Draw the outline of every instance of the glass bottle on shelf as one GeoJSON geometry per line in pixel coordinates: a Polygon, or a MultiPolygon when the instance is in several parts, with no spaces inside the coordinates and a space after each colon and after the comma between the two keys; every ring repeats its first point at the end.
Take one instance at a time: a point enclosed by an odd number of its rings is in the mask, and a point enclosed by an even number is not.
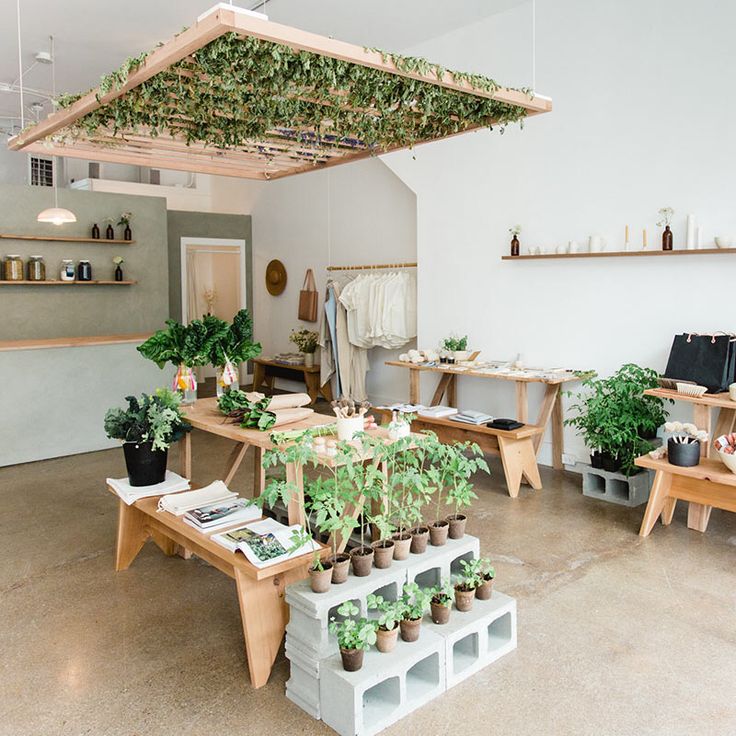
{"type": "Polygon", "coordinates": [[[100,239],[100,230],[99,226],[95,223],[94,222],[92,229],[91,237],[94,239],[100,239]]]}
{"type": "Polygon", "coordinates": [[[77,269],[77,281],[92,281],[92,274],[90,262],[87,260],[80,260],[77,269]]]}
{"type": "Polygon", "coordinates": [[[27,279],[30,281],[46,281],[46,269],[43,256],[37,255],[31,255],[27,265],[27,279]]]}
{"type": "Polygon", "coordinates": [[[76,280],[76,273],[73,260],[68,259],[64,259],[61,266],[60,273],[60,277],[61,281],[72,282],[76,280]]]}
{"type": "Polygon", "coordinates": [[[664,230],[662,234],[662,250],[667,251],[673,250],[673,235],[669,225],[666,225],[664,230]]]}

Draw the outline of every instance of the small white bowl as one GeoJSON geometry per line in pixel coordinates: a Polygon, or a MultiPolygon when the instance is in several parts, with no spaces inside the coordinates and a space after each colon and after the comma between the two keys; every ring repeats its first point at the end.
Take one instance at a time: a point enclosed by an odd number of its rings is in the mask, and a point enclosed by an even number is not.
{"type": "Polygon", "coordinates": [[[718,456],[726,466],[732,473],[736,474],[736,454],[726,454],[721,451],[717,451],[718,456]]]}
{"type": "Polygon", "coordinates": [[[716,246],[723,249],[726,248],[731,248],[733,244],[733,238],[728,236],[716,236],[715,239],[716,246]]]}

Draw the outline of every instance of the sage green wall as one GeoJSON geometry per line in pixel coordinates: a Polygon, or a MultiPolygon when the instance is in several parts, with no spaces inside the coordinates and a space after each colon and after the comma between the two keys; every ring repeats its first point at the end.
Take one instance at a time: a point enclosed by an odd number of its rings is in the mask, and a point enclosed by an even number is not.
{"type": "MultiPolygon", "coordinates": [[[[94,279],[112,279],[114,270],[111,257],[119,254],[125,259],[124,272],[126,278],[139,281],[133,286],[0,286],[0,302],[3,318],[0,322],[0,340],[25,339],[129,333],[153,331],[163,323],[169,312],[166,202],[164,198],[59,190],[59,205],[72,210],[77,215],[77,223],[59,226],[36,222],[36,216],[43,209],[53,206],[53,191],[48,188],[24,186],[0,186],[0,233],[89,237],[94,222],[101,226],[104,216],[118,218],[123,211],[133,212],[132,228],[135,245],[88,244],[38,241],[0,240],[0,256],[19,253],[25,262],[30,255],[44,255],[48,278],[57,278],[62,258],[90,260],[94,279]]],[[[116,228],[117,236],[121,237],[121,228],[116,228]]]]}
{"type": "Polygon", "coordinates": [[[246,243],[245,254],[247,306],[252,316],[253,310],[252,254],[252,229],[250,216],[196,212],[176,211],[168,211],[168,254],[170,279],[169,284],[169,311],[171,318],[182,321],[181,304],[181,237],[224,239],[244,239],[246,243]]]}

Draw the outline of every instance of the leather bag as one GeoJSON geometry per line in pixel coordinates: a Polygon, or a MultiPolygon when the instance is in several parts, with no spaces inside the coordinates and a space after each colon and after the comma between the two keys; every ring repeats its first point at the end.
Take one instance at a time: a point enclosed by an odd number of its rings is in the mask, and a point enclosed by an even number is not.
{"type": "Polygon", "coordinates": [[[318,311],[318,294],[314,275],[312,269],[307,269],[304,282],[301,292],[300,290],[298,317],[300,320],[308,322],[316,322],[318,311]]]}

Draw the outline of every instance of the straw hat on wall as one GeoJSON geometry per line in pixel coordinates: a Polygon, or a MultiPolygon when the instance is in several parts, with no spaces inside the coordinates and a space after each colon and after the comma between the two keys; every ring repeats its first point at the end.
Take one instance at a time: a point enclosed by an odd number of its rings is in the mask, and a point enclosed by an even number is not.
{"type": "Polygon", "coordinates": [[[265,278],[267,290],[271,295],[276,296],[281,294],[285,289],[287,281],[287,275],[286,270],[282,262],[278,260],[273,260],[267,265],[265,278]]]}

